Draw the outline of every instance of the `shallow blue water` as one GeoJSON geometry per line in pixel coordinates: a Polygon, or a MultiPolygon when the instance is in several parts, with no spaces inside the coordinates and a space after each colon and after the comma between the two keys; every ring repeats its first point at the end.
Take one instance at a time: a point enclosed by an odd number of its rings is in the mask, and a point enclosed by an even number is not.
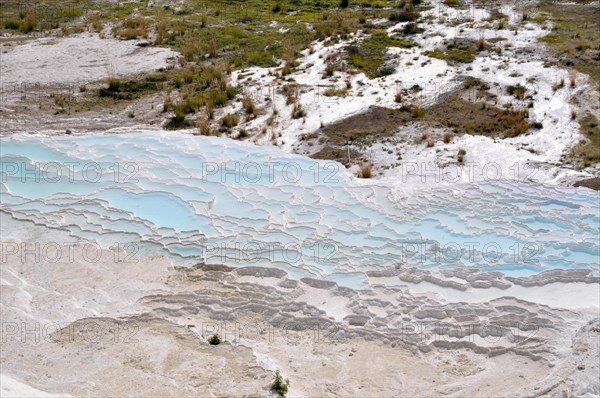
{"type": "MultiPolygon", "coordinates": [[[[14,136],[1,139],[2,209],[20,219],[30,219],[53,228],[64,226],[83,238],[104,241],[115,236],[144,243],[146,249],[153,253],[160,248],[178,264],[192,264],[199,261],[219,262],[235,266],[258,265],[282,268],[294,278],[317,277],[335,281],[344,286],[366,287],[365,271],[386,269],[398,265],[436,270],[451,267],[477,267],[487,271],[499,271],[512,276],[527,276],[550,269],[590,269],[598,273],[600,215],[598,195],[592,191],[501,182],[465,185],[450,188],[434,187],[417,196],[395,201],[390,188],[382,185],[357,186],[337,164],[288,155],[273,147],[256,147],[224,139],[158,132],[134,134],[72,137],[14,136]]],[[[3,236],[10,236],[10,231],[2,230],[3,236]]]]}

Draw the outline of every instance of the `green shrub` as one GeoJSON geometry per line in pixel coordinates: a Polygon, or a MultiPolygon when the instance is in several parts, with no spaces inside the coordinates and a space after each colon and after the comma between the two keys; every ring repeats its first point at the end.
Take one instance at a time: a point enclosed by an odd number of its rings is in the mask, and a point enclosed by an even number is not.
{"type": "Polygon", "coordinates": [[[348,59],[349,63],[365,72],[371,78],[388,75],[394,72],[394,68],[389,65],[384,65],[388,47],[410,48],[419,45],[411,39],[400,39],[388,36],[387,32],[380,30],[372,32],[371,36],[365,39],[359,44],[352,44],[347,47],[348,59]]]}
{"type": "Polygon", "coordinates": [[[222,343],[222,341],[220,337],[216,334],[214,334],[208,339],[208,343],[211,345],[218,345],[222,343]]]}
{"type": "Polygon", "coordinates": [[[275,372],[275,377],[273,383],[271,387],[271,390],[278,394],[278,395],[283,397],[287,394],[288,390],[290,384],[288,379],[283,380],[283,379],[279,371],[275,372]]]}
{"type": "Polygon", "coordinates": [[[119,92],[121,87],[121,81],[117,79],[109,79],[108,86],[108,91],[113,92],[119,92]]]}
{"type": "Polygon", "coordinates": [[[18,30],[20,27],[20,22],[16,20],[10,19],[9,19],[4,22],[4,28],[7,29],[14,30],[18,30]]]}
{"type": "Polygon", "coordinates": [[[445,52],[440,49],[436,49],[432,51],[430,50],[424,52],[423,54],[430,57],[439,59],[444,60],[450,63],[468,63],[472,62],[475,58],[473,50],[448,49],[445,52]]]}

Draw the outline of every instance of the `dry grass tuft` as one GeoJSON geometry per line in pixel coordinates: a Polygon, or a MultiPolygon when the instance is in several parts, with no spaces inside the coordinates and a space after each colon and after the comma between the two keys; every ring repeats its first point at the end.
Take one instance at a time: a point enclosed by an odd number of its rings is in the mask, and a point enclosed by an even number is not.
{"type": "Polygon", "coordinates": [[[221,119],[221,123],[223,127],[230,128],[236,126],[238,123],[238,117],[234,114],[227,114],[221,119]]]}
{"type": "Polygon", "coordinates": [[[218,49],[217,48],[217,43],[216,36],[213,34],[211,34],[209,39],[208,48],[208,52],[211,58],[216,58],[217,56],[218,49]]]}
{"type": "Polygon", "coordinates": [[[563,88],[565,84],[564,79],[560,79],[559,81],[552,85],[552,89],[553,91],[557,91],[559,89],[563,88]]]}
{"type": "Polygon", "coordinates": [[[571,70],[570,72],[569,70],[569,77],[570,85],[572,88],[576,87],[577,81],[577,77],[576,72],[575,70],[571,70]]]}
{"type": "Polygon", "coordinates": [[[256,115],[257,109],[255,104],[249,96],[245,95],[242,100],[242,103],[243,107],[247,114],[252,115],[256,115]]]}
{"type": "Polygon", "coordinates": [[[457,161],[460,163],[464,163],[464,159],[466,155],[466,150],[460,148],[457,155],[457,161]]]}
{"type": "Polygon", "coordinates": [[[371,178],[372,176],[372,164],[367,162],[368,163],[364,163],[360,166],[359,177],[362,178],[371,178]]]}
{"type": "Polygon", "coordinates": [[[113,27],[112,32],[113,36],[128,40],[132,39],[143,38],[147,38],[148,36],[147,22],[145,18],[141,16],[133,16],[128,18],[123,22],[121,27],[113,27]]]}
{"type": "Polygon", "coordinates": [[[306,116],[306,112],[305,111],[300,103],[295,103],[291,114],[292,118],[297,119],[306,116]]]}

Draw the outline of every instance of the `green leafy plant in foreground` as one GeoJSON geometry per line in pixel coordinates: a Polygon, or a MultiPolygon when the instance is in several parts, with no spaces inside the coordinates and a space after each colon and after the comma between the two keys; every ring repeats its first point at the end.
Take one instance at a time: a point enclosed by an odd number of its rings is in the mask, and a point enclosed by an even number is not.
{"type": "Polygon", "coordinates": [[[208,339],[208,343],[211,345],[218,345],[222,343],[222,341],[220,337],[216,334],[214,334],[208,339]]]}
{"type": "Polygon", "coordinates": [[[271,390],[278,394],[278,395],[283,397],[288,392],[289,384],[290,384],[288,379],[283,380],[282,375],[281,377],[280,371],[275,372],[275,377],[273,383],[271,387],[271,390]]]}

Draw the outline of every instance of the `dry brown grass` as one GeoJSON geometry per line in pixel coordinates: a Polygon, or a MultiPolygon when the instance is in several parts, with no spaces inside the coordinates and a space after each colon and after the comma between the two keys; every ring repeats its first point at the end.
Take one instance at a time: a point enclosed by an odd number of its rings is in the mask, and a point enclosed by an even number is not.
{"type": "Polygon", "coordinates": [[[589,113],[582,116],[579,122],[582,139],[578,145],[573,148],[571,155],[579,167],[589,167],[600,163],[600,122],[593,114],[589,113]]]}
{"type": "Polygon", "coordinates": [[[552,86],[552,90],[555,91],[556,91],[563,88],[565,84],[564,79],[560,79],[560,80],[553,84],[552,86]]]}
{"type": "Polygon", "coordinates": [[[572,70],[570,70],[569,73],[569,77],[570,85],[572,88],[576,87],[577,82],[577,78],[576,71],[572,70]]]}
{"type": "Polygon", "coordinates": [[[457,155],[457,161],[460,163],[464,163],[464,159],[466,155],[466,151],[464,149],[460,148],[457,155]]]}
{"type": "Polygon", "coordinates": [[[296,103],[298,99],[298,89],[296,85],[288,84],[289,85],[285,85],[282,89],[283,92],[286,97],[286,104],[289,105],[296,103]]]}
{"type": "Polygon", "coordinates": [[[367,162],[365,163],[364,163],[360,166],[359,175],[360,178],[371,178],[372,176],[372,164],[368,162],[367,162]]]}
{"type": "Polygon", "coordinates": [[[297,119],[306,116],[306,111],[305,111],[300,103],[295,103],[291,114],[292,118],[297,119]]]}
{"type": "Polygon", "coordinates": [[[394,100],[396,103],[401,103],[402,101],[402,95],[401,91],[398,91],[395,93],[394,100]]]}
{"type": "Polygon", "coordinates": [[[425,110],[422,108],[418,106],[413,106],[411,109],[411,114],[413,118],[423,118],[425,115],[425,110]]]}
{"type": "Polygon", "coordinates": [[[477,42],[476,44],[477,50],[478,51],[480,52],[485,50],[489,47],[488,45],[483,37],[480,37],[477,42]]]}
{"type": "Polygon", "coordinates": [[[242,100],[242,103],[243,107],[247,114],[252,115],[256,115],[257,109],[255,104],[249,96],[245,95],[242,100]]]}
{"type": "Polygon", "coordinates": [[[452,138],[452,134],[447,132],[443,136],[443,142],[447,144],[451,142],[452,138]]]}
{"type": "Polygon", "coordinates": [[[197,135],[210,136],[219,136],[220,134],[221,133],[217,130],[213,130],[205,118],[200,117],[198,118],[197,127],[197,135]]]}
{"type": "Polygon", "coordinates": [[[211,34],[209,39],[208,48],[208,52],[211,58],[216,58],[218,54],[217,42],[215,34],[211,34]]]}
{"type": "Polygon", "coordinates": [[[427,110],[424,120],[435,127],[452,129],[454,133],[491,136],[512,137],[526,133],[529,129],[529,114],[527,110],[515,109],[502,109],[481,103],[466,101],[458,97],[451,97],[439,103],[427,110]]]}
{"type": "Polygon", "coordinates": [[[239,121],[237,115],[233,114],[227,114],[221,119],[221,123],[223,127],[229,128],[233,127],[237,125],[239,121]]]}
{"type": "Polygon", "coordinates": [[[128,40],[130,39],[143,38],[147,38],[148,36],[147,22],[145,18],[141,16],[134,16],[126,18],[120,27],[115,26],[112,30],[113,36],[128,40]]]}
{"type": "Polygon", "coordinates": [[[156,33],[155,44],[157,45],[161,45],[164,41],[166,37],[167,33],[167,26],[165,21],[162,17],[157,21],[156,26],[156,33]]]}
{"type": "Polygon", "coordinates": [[[199,58],[202,54],[202,50],[198,41],[194,39],[191,35],[185,35],[180,42],[179,50],[183,57],[185,61],[193,61],[199,58]]]}

